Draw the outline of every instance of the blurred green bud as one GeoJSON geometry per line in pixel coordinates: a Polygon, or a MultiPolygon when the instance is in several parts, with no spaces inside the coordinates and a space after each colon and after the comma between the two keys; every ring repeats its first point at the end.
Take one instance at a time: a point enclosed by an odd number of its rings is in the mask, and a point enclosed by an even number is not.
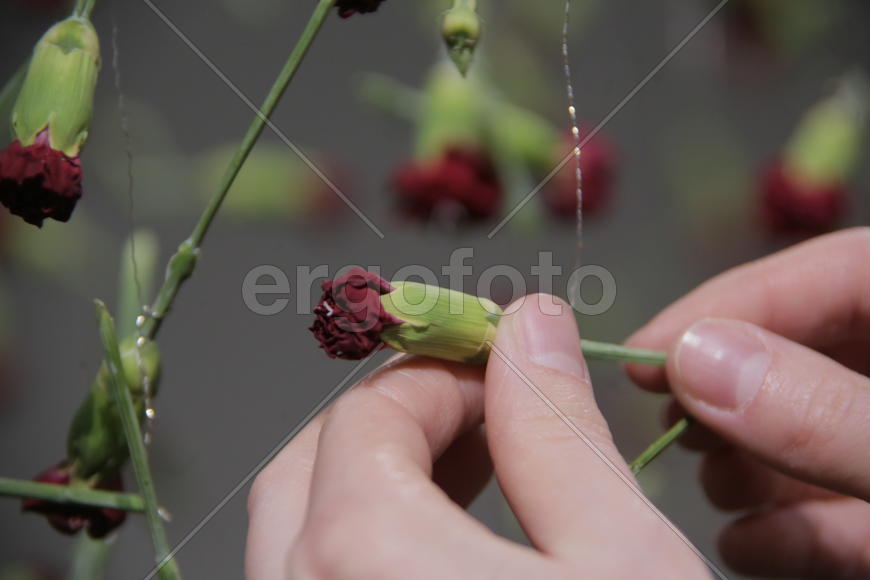
{"type": "Polygon", "coordinates": [[[786,149],[784,161],[788,172],[809,184],[820,185],[845,182],[857,166],[866,120],[869,91],[866,78],[856,74],[843,79],[834,95],[813,106],[802,118],[786,149]]]}
{"type": "MultiPolygon", "coordinates": [[[[86,481],[96,476],[105,477],[114,473],[123,466],[128,457],[128,449],[120,416],[110,390],[108,370],[104,362],[100,368],[86,399],[74,416],[68,435],[67,446],[67,458],[74,466],[75,476],[86,481]]],[[[144,388],[141,371],[148,377],[151,394],[156,395],[160,372],[159,354],[155,342],[147,341],[137,350],[134,339],[127,339],[120,346],[124,376],[130,389],[140,418],[144,418],[144,388]]]]}
{"type": "Polygon", "coordinates": [[[481,21],[476,12],[476,0],[455,0],[452,8],[446,12],[443,20],[442,33],[450,57],[462,75],[466,75],[472,61],[475,49],[480,38],[481,30],[481,21]]]}
{"type": "Polygon", "coordinates": [[[71,158],[76,157],[87,138],[92,112],[94,93],[101,63],[98,35],[89,20],[77,17],[72,17],[56,24],[48,30],[36,45],[12,113],[13,136],[25,147],[33,144],[41,132],[48,131],[49,144],[51,148],[62,152],[71,158]]]}
{"type": "Polygon", "coordinates": [[[419,159],[431,159],[440,157],[445,149],[451,147],[479,147],[485,136],[485,108],[484,91],[477,81],[462,78],[454,67],[446,63],[441,63],[434,68],[425,86],[418,124],[416,154],[419,159]]]}

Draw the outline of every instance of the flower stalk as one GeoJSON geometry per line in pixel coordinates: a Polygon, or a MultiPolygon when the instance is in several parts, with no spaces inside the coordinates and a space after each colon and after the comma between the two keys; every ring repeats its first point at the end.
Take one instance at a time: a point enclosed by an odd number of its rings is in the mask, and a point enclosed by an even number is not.
{"type": "Polygon", "coordinates": [[[683,434],[692,423],[693,420],[689,417],[683,417],[654,442],[629,464],[632,474],[637,475],[652,461],[666,449],[678,438],[683,434]]]}
{"type": "Polygon", "coordinates": [[[0,496],[38,499],[60,504],[68,504],[115,509],[133,512],[143,512],[145,505],[143,499],[138,495],[130,493],[122,493],[99,490],[84,486],[72,486],[6,478],[0,478],[0,496]]]}
{"type": "Polygon", "coordinates": [[[166,277],[152,305],[151,314],[143,329],[143,334],[151,340],[155,337],[165,316],[170,309],[182,284],[194,272],[201,245],[216,215],[240,171],[301,64],[334,5],[337,0],[320,0],[302,34],[256,115],[226,170],[220,185],[208,204],[188,239],[183,242],[167,267],[166,277]]]}
{"type": "Polygon", "coordinates": [[[142,432],[140,426],[140,415],[134,402],[124,375],[120,350],[112,319],[104,303],[98,300],[95,303],[104,355],[108,370],[111,391],[119,411],[136,479],[145,507],[145,513],[156,554],[155,555],[159,575],[162,580],[181,580],[180,571],[176,561],[172,559],[149,465],[142,432]]]}

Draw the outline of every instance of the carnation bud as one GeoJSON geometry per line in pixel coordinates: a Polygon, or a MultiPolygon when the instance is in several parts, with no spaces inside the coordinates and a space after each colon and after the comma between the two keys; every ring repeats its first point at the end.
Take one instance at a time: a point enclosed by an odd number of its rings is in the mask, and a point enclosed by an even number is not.
{"type": "Polygon", "coordinates": [[[481,24],[480,19],[476,12],[476,0],[454,0],[453,7],[445,13],[443,21],[442,34],[448,50],[449,56],[464,77],[470,67],[476,46],[480,38],[481,30],[481,24]]]}
{"type": "MultiPolygon", "coordinates": [[[[110,474],[118,470],[127,460],[128,450],[119,411],[111,394],[108,369],[103,362],[86,399],[75,415],[68,434],[67,445],[68,458],[74,467],[76,477],[86,479],[102,474],[110,474]]],[[[148,378],[152,394],[156,394],[159,382],[160,364],[156,344],[150,340],[138,348],[133,340],[125,340],[121,345],[121,351],[124,376],[130,389],[140,418],[144,413],[142,369],[148,378]]]]}
{"type": "Polygon", "coordinates": [[[12,129],[14,141],[0,153],[0,203],[29,223],[41,227],[46,217],[65,222],[69,219],[82,192],[82,174],[78,156],[87,137],[91,118],[94,91],[100,66],[99,43],[95,30],[87,19],[72,17],[53,26],[37,43],[12,110],[12,129]]]}
{"type": "Polygon", "coordinates": [[[310,329],[330,357],[354,360],[364,358],[384,344],[398,351],[447,360],[479,364],[486,362],[502,309],[492,301],[444,288],[406,281],[392,283],[357,267],[344,275],[323,283],[324,294],[314,312],[318,318],[310,329]]]}

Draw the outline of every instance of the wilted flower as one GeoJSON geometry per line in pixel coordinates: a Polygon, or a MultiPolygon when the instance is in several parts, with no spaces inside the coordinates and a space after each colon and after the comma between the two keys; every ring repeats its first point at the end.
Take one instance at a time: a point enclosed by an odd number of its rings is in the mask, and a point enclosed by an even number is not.
{"type": "Polygon", "coordinates": [[[502,187],[492,160],[482,150],[466,147],[448,147],[438,159],[409,162],[397,169],[393,177],[393,187],[397,194],[400,206],[410,216],[427,219],[441,207],[452,205],[460,207],[470,219],[485,219],[491,217],[501,205],[503,194],[502,187]]]}
{"type": "Polygon", "coordinates": [[[341,18],[347,18],[357,13],[367,13],[376,11],[380,4],[385,0],[338,0],[336,3],[336,7],[341,18]]]}
{"type": "Polygon", "coordinates": [[[90,22],[79,17],[72,17],[53,26],[36,45],[20,91],[13,107],[12,126],[14,137],[12,144],[0,153],[0,201],[14,214],[21,216],[27,222],[40,227],[46,217],[67,222],[82,192],[82,175],[78,157],[87,136],[100,61],[98,37],[90,22]]]}
{"type": "MultiPolygon", "coordinates": [[[[61,533],[72,535],[83,529],[93,538],[102,538],[121,525],[126,519],[126,511],[109,508],[53,502],[45,500],[28,498],[22,501],[22,511],[38,513],[45,516],[53,527],[61,533]]],[[[72,466],[68,463],[63,462],[38,474],[34,481],[66,486],[73,485],[86,485],[83,483],[74,483],[72,466]]],[[[111,491],[123,491],[121,474],[117,472],[89,487],[111,491]]]]}
{"type": "Polygon", "coordinates": [[[388,282],[375,274],[356,268],[348,273],[322,285],[324,293],[314,312],[317,318],[310,329],[330,357],[354,360],[365,358],[383,344],[399,351],[448,360],[473,363],[486,362],[502,310],[491,301],[448,289],[411,282],[388,282]]]}
{"type": "MultiPolygon", "coordinates": [[[[616,156],[611,146],[601,137],[595,136],[582,146],[580,160],[582,176],[582,210],[587,215],[593,215],[604,207],[611,197],[613,183],[616,173],[616,156]]],[[[575,163],[573,157],[542,191],[542,198],[546,206],[554,215],[574,220],[577,213],[577,185],[575,171],[575,163]]],[[[564,148],[560,147],[558,161],[564,159],[566,153],[564,148]]],[[[573,139],[568,147],[574,146],[573,139]]]]}

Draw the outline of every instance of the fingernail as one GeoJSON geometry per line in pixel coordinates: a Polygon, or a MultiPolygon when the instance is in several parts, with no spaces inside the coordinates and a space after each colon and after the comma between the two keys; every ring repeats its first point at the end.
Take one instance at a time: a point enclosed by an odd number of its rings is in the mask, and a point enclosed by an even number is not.
{"type": "Polygon", "coordinates": [[[743,408],[754,398],[764,381],[771,363],[771,356],[766,346],[754,332],[744,324],[731,321],[706,320],[695,324],[683,336],[676,352],[677,387],[685,391],[689,396],[717,408],[730,411],[743,408]]]}
{"type": "Polygon", "coordinates": [[[588,373],[581,351],[579,335],[571,308],[562,302],[554,306],[552,302],[544,306],[534,295],[529,297],[515,318],[514,323],[521,332],[527,356],[535,364],[574,376],[582,380],[588,379],[588,373]]]}

